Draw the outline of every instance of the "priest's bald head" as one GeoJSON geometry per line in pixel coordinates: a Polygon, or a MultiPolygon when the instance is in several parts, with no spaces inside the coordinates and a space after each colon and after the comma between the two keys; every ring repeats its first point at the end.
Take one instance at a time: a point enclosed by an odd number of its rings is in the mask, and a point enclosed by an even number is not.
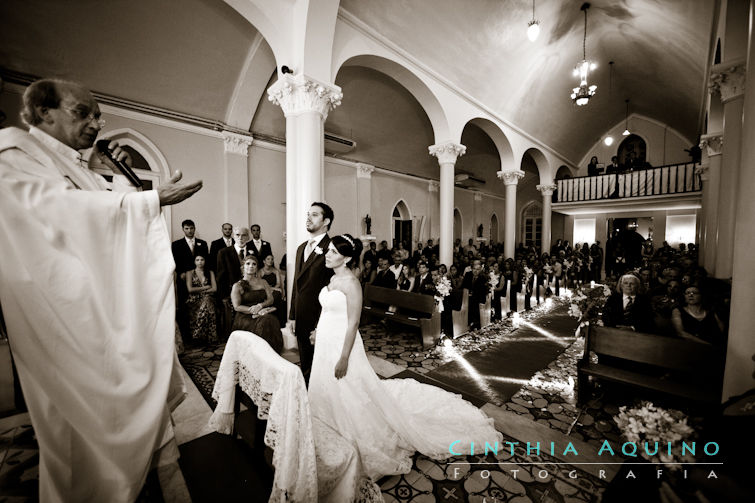
{"type": "Polygon", "coordinates": [[[98,105],[89,91],[79,84],[69,81],[53,79],[42,79],[31,84],[24,93],[21,117],[27,125],[36,127],[70,147],[77,150],[91,148],[97,136],[104,123],[100,118],[101,113],[98,105]]]}

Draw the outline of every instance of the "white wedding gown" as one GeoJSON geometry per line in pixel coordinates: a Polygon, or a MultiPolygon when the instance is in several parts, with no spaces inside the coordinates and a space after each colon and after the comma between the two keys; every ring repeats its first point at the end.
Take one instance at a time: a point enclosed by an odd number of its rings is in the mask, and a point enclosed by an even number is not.
{"type": "Polygon", "coordinates": [[[308,394],[312,416],[328,425],[353,444],[357,450],[366,475],[375,481],[383,476],[410,472],[412,464],[411,457],[416,450],[434,459],[445,459],[452,456],[448,449],[452,442],[461,441],[454,446],[454,451],[470,453],[470,441],[475,443],[475,452],[482,452],[487,441],[492,447],[496,441],[502,447],[502,435],[495,430],[493,421],[477,408],[457,395],[433,386],[419,383],[413,379],[380,379],[374,372],[367,358],[361,337],[357,332],[350,356],[346,375],[338,381],[334,375],[334,370],[342,352],[347,325],[347,299],[343,292],[325,287],[318,296],[323,309],[316,331],[315,349],[308,394]]]}

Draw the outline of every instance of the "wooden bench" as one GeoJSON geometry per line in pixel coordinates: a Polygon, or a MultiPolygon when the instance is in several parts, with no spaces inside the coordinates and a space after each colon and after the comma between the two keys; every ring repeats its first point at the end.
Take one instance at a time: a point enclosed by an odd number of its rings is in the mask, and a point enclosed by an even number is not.
{"type": "Polygon", "coordinates": [[[459,337],[469,332],[468,312],[469,306],[469,293],[468,289],[462,289],[462,300],[460,310],[452,310],[453,333],[452,337],[455,338],[459,337]]]}
{"type": "Polygon", "coordinates": [[[374,286],[367,284],[365,288],[362,313],[391,320],[410,326],[420,327],[422,335],[423,348],[433,346],[440,337],[441,331],[441,323],[440,314],[437,310],[433,296],[374,286]]]}
{"type": "Polygon", "coordinates": [[[578,364],[578,399],[580,403],[588,397],[589,377],[622,384],[651,391],[656,394],[667,395],[698,405],[720,405],[723,370],[723,351],[712,346],[684,339],[636,332],[630,330],[589,325],[583,357],[578,364]],[[593,363],[589,360],[591,351],[598,355],[598,363],[593,363]],[[627,361],[617,365],[616,357],[627,361]],[[614,357],[605,359],[600,356],[614,357]]]}

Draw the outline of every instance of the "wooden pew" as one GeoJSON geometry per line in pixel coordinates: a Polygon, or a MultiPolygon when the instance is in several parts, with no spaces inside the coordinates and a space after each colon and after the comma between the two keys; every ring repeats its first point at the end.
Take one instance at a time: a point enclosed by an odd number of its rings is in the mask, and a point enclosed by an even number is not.
{"type": "Polygon", "coordinates": [[[423,348],[427,348],[435,344],[440,337],[441,331],[441,318],[435,304],[435,300],[433,296],[374,286],[369,284],[365,286],[362,314],[391,320],[410,326],[421,327],[423,348]]]}
{"type": "Polygon", "coordinates": [[[596,379],[624,384],[637,388],[649,390],[656,394],[668,395],[685,402],[691,402],[697,405],[719,406],[721,397],[724,352],[720,348],[684,339],[636,332],[629,330],[590,325],[586,338],[584,354],[578,365],[578,403],[588,398],[589,375],[596,379]],[[593,363],[589,360],[591,351],[598,355],[598,363],[593,363]],[[620,358],[627,361],[622,363],[614,358],[620,358]]]}
{"type": "Polygon", "coordinates": [[[467,289],[463,289],[462,294],[462,301],[460,309],[452,311],[453,331],[452,337],[455,338],[459,337],[469,332],[468,310],[469,308],[469,293],[467,289]]]}

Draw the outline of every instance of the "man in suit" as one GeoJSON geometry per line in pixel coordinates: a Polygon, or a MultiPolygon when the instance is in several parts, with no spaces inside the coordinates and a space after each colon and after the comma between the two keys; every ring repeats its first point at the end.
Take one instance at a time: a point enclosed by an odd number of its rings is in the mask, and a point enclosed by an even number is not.
{"type": "Polygon", "coordinates": [[[434,281],[429,269],[428,264],[425,260],[420,260],[417,265],[418,272],[411,291],[414,293],[418,293],[431,295],[435,295],[435,286],[434,281]]]}
{"type": "Polygon", "coordinates": [[[233,232],[233,226],[229,223],[224,223],[221,228],[222,233],[221,237],[211,242],[208,260],[208,266],[212,271],[216,271],[217,267],[217,257],[220,250],[224,248],[232,246],[235,242],[232,236],[233,232]]]}
{"type": "Polygon", "coordinates": [[[375,278],[371,284],[379,287],[395,289],[397,286],[397,281],[396,277],[390,269],[386,258],[382,257],[378,259],[377,272],[375,278]]]}
{"type": "Polygon", "coordinates": [[[196,229],[195,224],[192,220],[188,219],[182,222],[182,228],[185,235],[184,237],[173,242],[171,246],[172,252],[176,266],[176,320],[178,324],[185,341],[189,343],[190,331],[188,325],[188,313],[186,312],[185,303],[188,297],[188,292],[185,279],[187,271],[192,271],[195,267],[194,261],[197,256],[209,257],[209,249],[205,241],[195,237],[195,233],[196,229]]]}
{"type": "Polygon", "coordinates": [[[485,303],[487,294],[489,290],[488,283],[488,279],[483,271],[482,263],[480,259],[473,259],[471,270],[465,274],[461,287],[469,292],[469,300],[468,321],[471,329],[480,328],[480,323],[479,304],[485,303]]]}
{"type": "Polygon", "coordinates": [[[613,293],[607,301],[603,311],[603,319],[605,326],[630,328],[639,332],[653,333],[654,327],[654,316],[649,296],[639,293],[641,283],[638,277],[631,274],[625,274],[620,278],[618,291],[613,293]]]}
{"type": "Polygon", "coordinates": [[[259,259],[260,268],[264,258],[268,255],[272,255],[272,251],[270,243],[261,239],[260,235],[261,229],[258,224],[251,225],[251,233],[252,239],[247,244],[247,249],[259,259]]]}
{"type": "Polygon", "coordinates": [[[221,299],[220,327],[220,331],[226,338],[230,333],[233,317],[233,309],[230,300],[230,295],[233,284],[241,279],[241,264],[247,254],[252,253],[247,251],[246,246],[250,236],[250,232],[248,228],[244,227],[237,227],[233,229],[233,236],[234,242],[232,246],[223,248],[218,252],[216,268],[217,266],[217,272],[216,277],[218,298],[221,299]]]}
{"type": "Polygon", "coordinates": [[[367,260],[370,260],[373,268],[377,267],[378,258],[378,254],[376,250],[376,244],[374,240],[369,243],[369,248],[364,254],[362,259],[362,263],[367,260]]]}
{"type": "Polygon", "coordinates": [[[322,309],[318,299],[321,290],[328,284],[334,271],[325,267],[325,254],[331,241],[327,233],[334,218],[333,210],[327,204],[320,202],[314,202],[307,213],[306,227],[310,236],[308,240],[300,245],[297,249],[289,318],[292,322],[298,343],[302,373],[308,378],[312,363],[314,348],[310,340],[310,335],[317,325],[322,309]]]}

